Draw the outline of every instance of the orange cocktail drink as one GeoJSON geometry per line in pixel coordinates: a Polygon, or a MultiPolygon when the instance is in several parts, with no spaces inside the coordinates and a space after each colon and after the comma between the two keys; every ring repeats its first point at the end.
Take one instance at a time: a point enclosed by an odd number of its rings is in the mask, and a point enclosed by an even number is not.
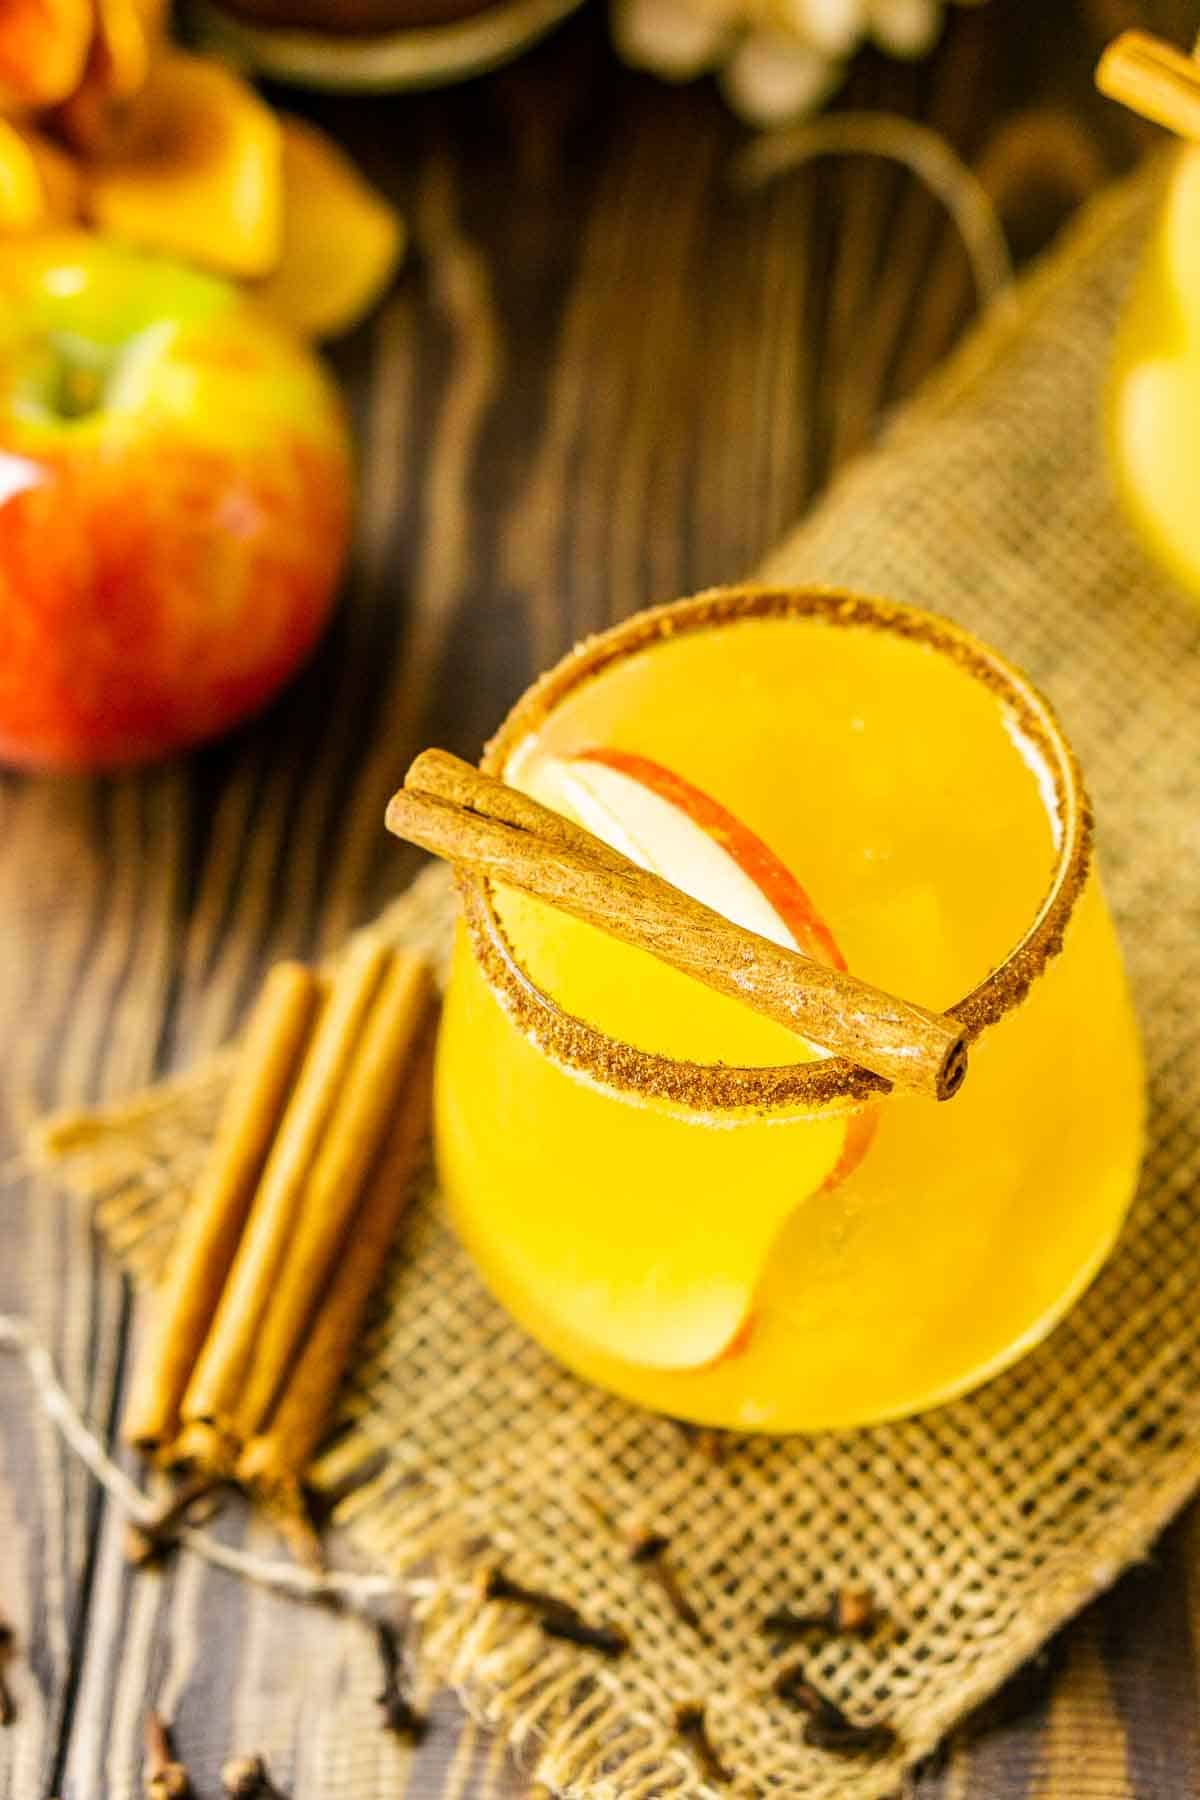
{"type": "Polygon", "coordinates": [[[984,1379],[1043,1335],[1095,1272],[1115,1237],[1136,1182],[1144,1122],[1140,1053],[1117,945],[1092,861],[1089,813],[1073,758],[1046,704],[1018,673],[960,629],[913,609],[829,591],[722,590],[635,618],[575,652],[524,696],[489,749],[486,766],[740,924],[962,1021],[972,1041],[970,1076],[952,1102],[865,1091],[859,1070],[658,960],[532,898],[470,876],[439,1050],[436,1139],[442,1183],[458,1230],[496,1296],[545,1347],[580,1374],[656,1410],[733,1428],[780,1431],[852,1425],[928,1407],[984,1379]]]}

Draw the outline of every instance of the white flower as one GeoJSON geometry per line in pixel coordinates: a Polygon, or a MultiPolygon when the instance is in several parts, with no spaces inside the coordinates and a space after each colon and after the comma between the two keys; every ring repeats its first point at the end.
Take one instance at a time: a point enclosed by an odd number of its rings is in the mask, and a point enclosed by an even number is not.
{"type": "Polygon", "coordinates": [[[751,124],[775,127],[817,110],[841,84],[849,57],[868,38],[893,57],[914,58],[924,55],[936,41],[942,22],[943,0],[612,0],[613,34],[618,52],[629,62],[673,81],[685,81],[707,72],[716,72],[729,104],[751,124]]]}

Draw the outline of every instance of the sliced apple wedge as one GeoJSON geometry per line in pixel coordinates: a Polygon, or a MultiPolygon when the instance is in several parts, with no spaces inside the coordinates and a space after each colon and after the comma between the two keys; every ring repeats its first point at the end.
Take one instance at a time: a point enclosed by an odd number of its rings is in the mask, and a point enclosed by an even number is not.
{"type": "Polygon", "coordinates": [[[241,279],[265,277],[279,264],[282,247],[282,134],[276,117],[245,80],[216,60],[169,48],[156,57],[146,87],[132,100],[120,139],[89,170],[87,205],[92,222],[105,232],[241,279]]]}
{"type": "Polygon", "coordinates": [[[776,942],[842,969],[847,967],[835,940],[804,888],[768,845],[719,802],[670,769],[637,753],[597,747],[570,758],[544,758],[534,769],[533,796],[566,813],[636,863],[660,875],[733,922],[776,942]]]}
{"type": "MultiPolygon", "coordinates": [[[[538,1281],[572,1330],[613,1355],[642,1366],[691,1369],[742,1351],[753,1334],[752,1302],[771,1247],[785,1221],[802,1202],[843,1182],[860,1160],[874,1131],[875,1108],[781,1125],[795,1135],[787,1180],[737,1192],[732,1215],[728,1198],[697,1191],[664,1191],[650,1207],[642,1190],[632,1206],[614,1194],[604,1228],[587,1248],[587,1279],[572,1278],[559,1233],[545,1245],[547,1282],[538,1281]]],[[[519,773],[519,784],[534,797],[570,817],[623,854],[746,929],[839,968],[847,966],[836,941],[806,890],[771,848],[728,809],[671,769],[633,752],[599,747],[568,756],[542,756],[519,773]]]]}
{"type": "Polygon", "coordinates": [[[302,335],[333,336],[348,328],[372,305],[389,280],[404,246],[404,227],[387,200],[364,180],[349,157],[324,133],[302,120],[279,114],[283,148],[283,222],[282,255],[278,266],[255,289],[258,298],[302,335]]]}

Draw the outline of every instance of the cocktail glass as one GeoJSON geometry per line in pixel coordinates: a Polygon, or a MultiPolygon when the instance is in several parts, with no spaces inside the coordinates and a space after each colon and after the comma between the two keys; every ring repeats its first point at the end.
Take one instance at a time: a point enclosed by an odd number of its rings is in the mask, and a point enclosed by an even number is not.
{"type": "Polygon", "coordinates": [[[930,1407],[981,1382],[1042,1338],[1096,1272],[1115,1238],[1135,1185],[1143,1138],[1143,1068],[1120,955],[1093,861],[1090,813],[1073,754],[1047,704],[1020,673],[956,625],[909,607],[832,590],[716,589],[632,619],[579,648],[525,693],[486,752],[486,770],[554,803],[708,903],[774,909],[801,950],[837,957],[866,980],[959,1018],[972,1041],[970,1075],[951,1102],[867,1091],[860,1071],[658,961],[533,899],[464,875],[464,910],[438,1052],[436,1133],[441,1180],[456,1227],[495,1296],[544,1347],[585,1378],[669,1415],[746,1431],[849,1427],[930,1407]]]}

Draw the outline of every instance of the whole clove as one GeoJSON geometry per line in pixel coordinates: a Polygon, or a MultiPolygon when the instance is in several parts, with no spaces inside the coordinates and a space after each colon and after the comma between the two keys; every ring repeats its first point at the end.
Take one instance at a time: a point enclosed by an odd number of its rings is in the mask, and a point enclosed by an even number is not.
{"type": "Polygon", "coordinates": [[[382,1710],[384,1729],[418,1743],[428,1729],[428,1721],[416,1708],[405,1690],[402,1648],[399,1634],[391,1623],[378,1618],[374,1623],[376,1642],[383,1675],[383,1687],[375,1699],[382,1710]]]}
{"type": "Polygon", "coordinates": [[[786,1703],[806,1715],[804,1741],[813,1747],[840,1754],[883,1755],[895,1745],[896,1733],[891,1726],[882,1721],[860,1726],[851,1720],[831,1698],[814,1685],[802,1665],[794,1667],[779,1674],[774,1684],[774,1691],[786,1703]]]}
{"type": "Polygon", "coordinates": [[[787,1639],[803,1638],[814,1632],[829,1630],[829,1616],[827,1611],[803,1613],[791,1608],[780,1608],[767,1615],[762,1622],[762,1629],[769,1635],[787,1639]]]}
{"type": "Polygon", "coordinates": [[[722,1761],[713,1744],[708,1731],[704,1708],[695,1702],[678,1706],[675,1713],[675,1728],[678,1735],[689,1745],[705,1777],[715,1785],[729,1785],[733,1779],[732,1773],[722,1761]]]}
{"type": "Polygon", "coordinates": [[[700,1617],[696,1609],[681,1587],[677,1573],[668,1555],[670,1541],[664,1534],[644,1531],[636,1533],[631,1541],[629,1552],[631,1562],[652,1575],[672,1610],[681,1622],[697,1632],[702,1630],[700,1617]]]}
{"type": "Polygon", "coordinates": [[[652,1564],[662,1559],[669,1546],[669,1539],[665,1534],[639,1531],[633,1534],[630,1544],[630,1560],[637,1565],[652,1564]]]}
{"type": "Polygon", "coordinates": [[[145,1760],[143,1775],[143,1790],[146,1800],[189,1800],[192,1790],[189,1773],[185,1765],[175,1759],[168,1730],[160,1715],[155,1710],[146,1715],[144,1726],[145,1760]]]}
{"type": "Polygon", "coordinates": [[[483,1571],[479,1584],[481,1596],[485,1601],[504,1601],[523,1606],[545,1620],[555,1617],[570,1620],[576,1620],[580,1617],[575,1606],[560,1597],[539,1589],[529,1587],[510,1578],[501,1565],[495,1565],[483,1571]]]}
{"type": "Polygon", "coordinates": [[[816,1716],[826,1705],[832,1705],[809,1680],[803,1665],[795,1665],[779,1672],[773,1684],[775,1694],[794,1709],[816,1716]]]}
{"type": "Polygon", "coordinates": [[[257,1754],[232,1758],[222,1768],[221,1777],[223,1792],[233,1800],[287,1800],[271,1780],[264,1758],[257,1754]]]}
{"type": "Polygon", "coordinates": [[[483,1571],[479,1585],[483,1600],[507,1601],[524,1607],[536,1615],[546,1635],[596,1650],[608,1656],[616,1656],[628,1649],[628,1638],[618,1628],[591,1624],[584,1619],[573,1604],[549,1592],[529,1587],[510,1578],[499,1564],[483,1571]]]}
{"type": "Polygon", "coordinates": [[[838,1591],[826,1607],[818,1611],[803,1613],[790,1608],[782,1608],[767,1615],[763,1622],[763,1629],[769,1634],[785,1638],[797,1638],[820,1632],[836,1636],[869,1636],[881,1619],[870,1589],[863,1587],[847,1587],[838,1591]]]}
{"type": "Polygon", "coordinates": [[[7,1728],[15,1723],[17,1716],[16,1703],[8,1683],[7,1670],[16,1653],[16,1633],[9,1621],[0,1613],[0,1727],[7,1728]]]}
{"type": "Polygon", "coordinates": [[[606,1656],[615,1657],[624,1653],[629,1647],[629,1639],[618,1627],[590,1624],[577,1614],[566,1615],[556,1613],[543,1616],[540,1621],[543,1632],[550,1637],[593,1649],[606,1656]]]}

